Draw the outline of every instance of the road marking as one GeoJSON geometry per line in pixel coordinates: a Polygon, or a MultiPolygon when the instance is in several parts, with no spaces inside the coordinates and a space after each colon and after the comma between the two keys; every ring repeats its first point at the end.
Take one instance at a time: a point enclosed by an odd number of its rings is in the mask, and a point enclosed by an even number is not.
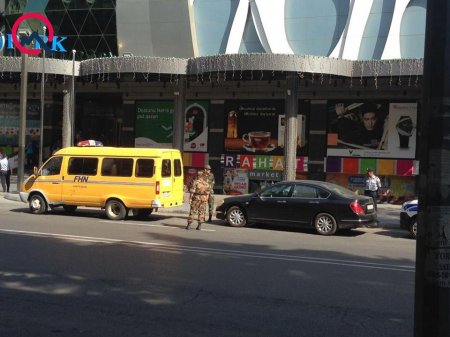
{"type": "MultiPolygon", "coordinates": [[[[174,225],[148,224],[131,222],[129,221],[121,221],[105,220],[101,220],[98,222],[106,223],[123,224],[136,226],[147,227],[156,227],[172,229],[181,229],[185,230],[185,227],[182,227],[174,225]]],[[[208,229],[202,228],[201,231],[208,232],[216,232],[216,230],[212,229],[208,229]]],[[[193,226],[193,229],[195,229],[195,226],[193,226]]]]}
{"type": "Polygon", "coordinates": [[[311,257],[298,255],[290,255],[238,250],[209,248],[201,247],[177,245],[165,244],[153,242],[131,241],[126,240],[105,238],[50,233],[1,229],[0,229],[0,233],[40,237],[48,237],[72,241],[77,241],[109,244],[125,244],[140,245],[152,249],[181,252],[210,253],[208,254],[242,257],[298,262],[333,265],[349,267],[372,269],[385,270],[404,272],[415,272],[415,266],[388,264],[356,261],[352,260],[346,260],[322,258],[311,257]]]}

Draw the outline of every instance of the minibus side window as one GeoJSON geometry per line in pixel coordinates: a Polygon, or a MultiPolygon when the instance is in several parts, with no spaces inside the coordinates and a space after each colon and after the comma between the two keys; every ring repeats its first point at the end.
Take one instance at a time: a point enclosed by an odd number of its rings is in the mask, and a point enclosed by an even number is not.
{"type": "Polygon", "coordinates": [[[167,159],[163,159],[162,161],[161,176],[164,177],[170,177],[171,175],[171,160],[167,159]]]}
{"type": "Polygon", "coordinates": [[[69,175],[97,175],[98,158],[89,158],[77,157],[73,157],[69,159],[68,172],[69,175]]]}
{"type": "Polygon", "coordinates": [[[174,174],[177,178],[178,177],[182,175],[182,168],[181,161],[179,159],[175,159],[174,162],[174,174]]]}
{"type": "Polygon", "coordinates": [[[138,177],[144,177],[148,178],[153,177],[154,173],[154,160],[152,159],[138,159],[136,162],[135,176],[138,177]]]}
{"type": "Polygon", "coordinates": [[[41,171],[41,175],[44,176],[55,175],[59,175],[60,173],[62,161],[62,157],[53,157],[55,158],[51,158],[42,168],[41,171]]]}
{"type": "Polygon", "coordinates": [[[114,176],[127,177],[131,177],[132,174],[133,160],[128,158],[104,158],[102,162],[101,173],[102,176],[114,176]]]}

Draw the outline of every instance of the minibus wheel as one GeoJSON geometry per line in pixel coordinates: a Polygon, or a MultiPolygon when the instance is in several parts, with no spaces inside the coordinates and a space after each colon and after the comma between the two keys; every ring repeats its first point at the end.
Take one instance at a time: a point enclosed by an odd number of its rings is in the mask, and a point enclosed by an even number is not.
{"type": "Polygon", "coordinates": [[[29,206],[31,213],[36,214],[42,214],[46,212],[48,207],[46,202],[44,198],[39,194],[34,194],[30,196],[29,201],[29,206]]]}
{"type": "Polygon", "coordinates": [[[126,216],[128,211],[127,210],[123,203],[119,200],[115,199],[111,199],[106,203],[105,210],[106,214],[109,219],[114,220],[123,220],[126,216]]]}

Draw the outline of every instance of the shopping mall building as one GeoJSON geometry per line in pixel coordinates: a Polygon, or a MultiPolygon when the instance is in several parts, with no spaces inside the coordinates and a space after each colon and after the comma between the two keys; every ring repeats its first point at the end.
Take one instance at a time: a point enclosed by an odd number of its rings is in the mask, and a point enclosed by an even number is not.
{"type": "Polygon", "coordinates": [[[8,153],[18,146],[21,74],[24,67],[18,44],[28,50],[45,49],[44,67],[42,53],[29,55],[26,67],[28,73],[26,142],[38,141],[43,131],[44,159],[49,155],[54,144],[69,132],[71,143],[84,138],[102,140],[105,145],[176,147],[183,151],[187,178],[207,162],[211,164],[217,181],[217,192],[246,193],[274,181],[282,180],[285,166],[293,162],[297,177],[331,181],[355,190],[362,188],[365,171],[371,166],[382,179],[383,199],[398,202],[415,195],[418,170],[417,131],[421,103],[426,0],[109,0],[58,0],[26,1],[0,0],[0,29],[0,147],[8,153]],[[23,19],[26,13],[39,13],[50,22],[51,29],[37,16],[23,19]],[[42,82],[44,89],[43,130],[40,128],[42,82]],[[15,43],[12,32],[20,37],[29,34],[28,42],[15,43]]]}

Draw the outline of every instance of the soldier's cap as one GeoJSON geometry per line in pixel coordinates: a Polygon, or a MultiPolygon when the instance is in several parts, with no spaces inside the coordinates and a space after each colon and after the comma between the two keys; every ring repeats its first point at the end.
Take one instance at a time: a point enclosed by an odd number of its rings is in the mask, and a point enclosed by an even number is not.
{"type": "Polygon", "coordinates": [[[211,170],[211,166],[208,164],[207,163],[204,167],[204,169],[206,169],[211,170]]]}
{"type": "Polygon", "coordinates": [[[371,168],[367,168],[367,172],[373,172],[373,169],[371,168]]]}

